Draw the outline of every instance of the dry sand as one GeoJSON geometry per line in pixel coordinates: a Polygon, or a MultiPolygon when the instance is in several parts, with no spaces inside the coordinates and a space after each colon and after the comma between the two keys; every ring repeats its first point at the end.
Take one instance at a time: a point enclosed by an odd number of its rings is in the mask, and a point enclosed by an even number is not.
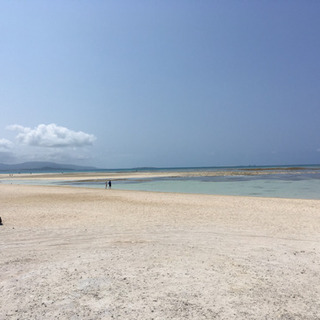
{"type": "Polygon", "coordinates": [[[202,319],[320,319],[320,200],[308,200],[278,199],[117,191],[113,190],[9,185],[0,184],[0,212],[4,225],[0,227],[0,319],[202,319]]]}

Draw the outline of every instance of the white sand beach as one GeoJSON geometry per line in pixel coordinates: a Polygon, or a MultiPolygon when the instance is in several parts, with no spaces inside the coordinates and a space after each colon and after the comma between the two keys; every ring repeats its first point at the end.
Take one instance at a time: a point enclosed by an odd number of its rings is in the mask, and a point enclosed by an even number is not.
{"type": "Polygon", "coordinates": [[[0,228],[0,319],[203,319],[320,319],[320,200],[281,199],[141,192],[65,187],[13,185],[0,184],[0,215],[4,223],[0,228]]]}

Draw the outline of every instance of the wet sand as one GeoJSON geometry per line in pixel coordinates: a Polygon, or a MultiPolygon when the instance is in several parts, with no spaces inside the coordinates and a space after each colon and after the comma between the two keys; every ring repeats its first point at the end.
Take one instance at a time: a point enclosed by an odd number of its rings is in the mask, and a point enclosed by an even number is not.
{"type": "MultiPolygon", "coordinates": [[[[126,191],[64,187],[21,186],[0,184],[0,212],[4,225],[0,227],[0,319],[320,319],[320,200],[312,200],[258,198],[126,191]]],[[[84,178],[75,175],[79,180],[84,178]]]]}

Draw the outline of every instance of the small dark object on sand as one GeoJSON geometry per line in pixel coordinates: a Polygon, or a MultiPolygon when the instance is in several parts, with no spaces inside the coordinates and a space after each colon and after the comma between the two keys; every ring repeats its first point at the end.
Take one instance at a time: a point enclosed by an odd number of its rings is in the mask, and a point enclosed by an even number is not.
{"type": "Polygon", "coordinates": [[[0,218],[0,225],[3,225],[1,217],[0,218]]]}

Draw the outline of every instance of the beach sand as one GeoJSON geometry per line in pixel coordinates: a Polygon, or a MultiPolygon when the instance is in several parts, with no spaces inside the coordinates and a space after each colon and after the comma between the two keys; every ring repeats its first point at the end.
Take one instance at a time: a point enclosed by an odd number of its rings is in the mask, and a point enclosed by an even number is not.
{"type": "Polygon", "coordinates": [[[0,319],[222,319],[320,319],[320,200],[279,199],[141,192],[65,187],[13,185],[0,184],[0,212],[4,225],[0,227],[0,319]]]}

